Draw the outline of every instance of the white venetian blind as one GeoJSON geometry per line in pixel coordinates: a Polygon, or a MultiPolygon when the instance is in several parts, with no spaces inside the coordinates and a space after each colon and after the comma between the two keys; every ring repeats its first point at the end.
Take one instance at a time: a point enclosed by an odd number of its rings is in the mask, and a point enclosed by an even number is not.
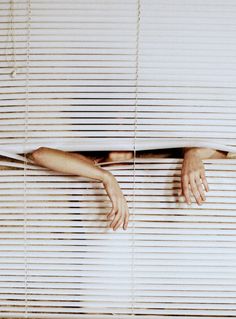
{"type": "Polygon", "coordinates": [[[191,144],[195,145],[201,142],[214,143],[236,146],[235,79],[236,58],[235,54],[236,44],[236,8],[235,1],[229,0],[224,1],[218,0],[143,0],[141,4],[141,14],[139,46],[139,129],[138,136],[143,139],[155,138],[158,146],[191,144]]]}
{"type": "MultiPolygon", "coordinates": [[[[180,186],[180,176],[181,160],[173,159],[138,159],[136,163],[136,171],[135,206],[128,230],[114,232],[107,229],[106,214],[109,210],[110,203],[100,184],[77,177],[68,176],[38,168],[27,168],[27,188],[24,192],[24,170],[20,168],[13,170],[9,169],[9,163],[5,163],[6,169],[1,171],[0,182],[1,219],[0,236],[0,309],[2,318],[75,318],[94,319],[109,318],[128,319],[132,315],[148,319],[159,318],[231,318],[236,316],[236,257],[235,222],[236,160],[205,160],[207,178],[211,189],[207,197],[207,202],[199,208],[195,203],[190,208],[184,203],[177,203],[177,190],[180,186]],[[25,199],[28,204],[25,211],[25,199]]],[[[112,172],[117,178],[128,201],[131,211],[133,206],[133,163],[113,167],[112,172]]]]}
{"type": "MultiPolygon", "coordinates": [[[[126,149],[141,149],[189,145],[209,145],[228,150],[235,149],[234,75],[236,18],[235,2],[227,0],[153,1],[148,0],[134,1],[19,0],[15,1],[0,1],[1,94],[0,99],[0,150],[2,154],[28,152],[40,146],[52,146],[67,150],[93,150],[126,149]],[[15,78],[9,75],[17,69],[15,78]]],[[[132,215],[129,230],[114,232],[107,229],[105,214],[109,211],[110,202],[100,184],[82,178],[67,176],[36,167],[2,161],[6,168],[0,173],[0,250],[0,318],[70,318],[99,319],[108,318],[127,319],[132,317],[152,319],[157,318],[231,318],[236,316],[235,235],[235,198],[236,160],[206,160],[207,176],[211,189],[206,202],[201,208],[178,203],[177,190],[180,186],[180,160],[171,159],[134,160],[135,162],[111,168],[126,195],[132,215]]]]}
{"type": "MultiPolygon", "coordinates": [[[[108,1],[36,1],[15,1],[13,20],[16,60],[18,72],[14,80],[9,77],[11,63],[5,61],[2,54],[1,101],[1,127],[3,131],[0,142],[1,149],[12,152],[24,152],[23,146],[25,133],[25,121],[26,79],[29,99],[27,128],[28,136],[26,151],[30,151],[38,146],[57,146],[68,150],[97,149],[116,147],[130,148],[133,142],[135,85],[136,77],[136,43],[137,5],[135,0],[123,1],[112,0],[108,1]]],[[[3,50],[9,41],[8,48],[13,46],[11,36],[6,42],[9,20],[9,2],[1,2],[2,14],[1,19],[2,23],[1,46],[3,50]]],[[[12,59],[12,50],[8,49],[7,53],[8,59],[12,59]]]]}
{"type": "Polygon", "coordinates": [[[137,149],[168,147],[188,145],[210,145],[216,148],[235,150],[235,88],[236,6],[233,0],[197,0],[183,1],[164,0],[90,1],[20,0],[12,2],[2,0],[0,4],[1,12],[1,97],[0,104],[1,127],[0,150],[15,153],[24,152],[26,99],[28,99],[27,124],[28,137],[26,150],[30,151],[40,146],[53,146],[68,150],[90,150],[133,149],[135,103],[138,105],[137,120],[137,149]],[[15,79],[10,77],[14,59],[17,72],[15,79]]]}

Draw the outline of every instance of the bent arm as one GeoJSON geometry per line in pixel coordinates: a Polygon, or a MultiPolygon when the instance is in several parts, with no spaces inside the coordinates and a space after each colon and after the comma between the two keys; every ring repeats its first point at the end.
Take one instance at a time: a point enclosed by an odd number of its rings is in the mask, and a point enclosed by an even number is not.
{"type": "Polygon", "coordinates": [[[104,170],[99,167],[96,167],[92,161],[82,155],[78,154],[70,153],[66,152],[56,149],[44,147],[40,147],[40,148],[34,151],[30,154],[30,158],[33,159],[36,164],[40,165],[59,172],[86,177],[98,180],[103,182],[108,174],[108,172],[104,170]]]}
{"type": "Polygon", "coordinates": [[[59,172],[85,177],[101,181],[112,204],[112,209],[107,217],[112,220],[110,226],[114,230],[118,229],[122,224],[124,229],[126,229],[128,225],[129,214],[128,209],[127,203],[117,181],[113,175],[109,172],[99,167],[95,166],[94,162],[80,154],[69,153],[57,149],[42,147],[29,154],[26,155],[31,159],[37,164],[59,172]]]}

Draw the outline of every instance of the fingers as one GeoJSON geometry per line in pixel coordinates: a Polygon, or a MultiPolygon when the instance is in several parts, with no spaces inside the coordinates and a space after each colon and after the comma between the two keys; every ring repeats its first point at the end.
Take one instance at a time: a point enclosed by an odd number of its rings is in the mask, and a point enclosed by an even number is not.
{"type": "Polygon", "coordinates": [[[125,215],[123,228],[125,231],[128,227],[129,217],[128,207],[125,215]]]}
{"type": "Polygon", "coordinates": [[[198,205],[200,205],[206,200],[205,191],[209,191],[209,188],[205,174],[205,170],[204,165],[200,156],[198,156],[196,152],[185,153],[184,159],[182,164],[181,177],[181,185],[182,193],[184,196],[187,203],[191,205],[191,192],[198,205]]]}
{"type": "Polygon", "coordinates": [[[105,176],[103,183],[105,189],[108,196],[109,197],[112,204],[112,208],[110,212],[107,216],[108,220],[112,220],[112,221],[109,226],[114,230],[118,229],[122,224],[124,229],[126,229],[128,225],[128,221],[129,215],[127,203],[125,198],[121,190],[117,181],[114,176],[110,173],[106,175],[105,176]]]}
{"type": "Polygon", "coordinates": [[[198,177],[195,178],[195,182],[198,192],[198,193],[200,196],[201,201],[205,201],[206,199],[205,193],[203,188],[201,179],[198,177]]]}
{"type": "Polygon", "coordinates": [[[198,205],[201,205],[202,204],[202,200],[199,190],[201,183],[200,184],[198,183],[197,185],[196,180],[198,179],[194,177],[196,176],[191,176],[190,181],[190,183],[191,191],[198,205]]]}
{"type": "Polygon", "coordinates": [[[115,215],[117,211],[117,209],[113,207],[109,214],[107,215],[107,219],[110,219],[115,216],[115,215]]]}
{"type": "Polygon", "coordinates": [[[122,214],[122,209],[120,206],[116,213],[114,218],[112,219],[114,220],[110,223],[110,227],[113,228],[114,231],[119,228],[119,227],[123,221],[122,214]]]}
{"type": "Polygon", "coordinates": [[[209,190],[209,186],[205,175],[205,171],[203,169],[200,174],[201,176],[202,182],[206,191],[208,192],[209,190]]]}
{"type": "Polygon", "coordinates": [[[188,175],[183,175],[182,180],[182,193],[184,196],[186,201],[189,205],[191,204],[191,200],[189,188],[189,179],[188,175]]]}
{"type": "Polygon", "coordinates": [[[188,204],[191,204],[191,192],[194,197],[198,205],[200,205],[206,200],[205,191],[209,191],[209,187],[206,179],[204,171],[203,171],[199,173],[191,173],[188,175],[184,175],[182,178],[182,195],[184,195],[185,199],[188,204]]]}
{"type": "Polygon", "coordinates": [[[111,211],[107,216],[107,217],[110,221],[112,218],[112,222],[110,223],[110,227],[113,228],[114,231],[118,229],[119,227],[123,226],[123,229],[126,230],[128,226],[129,216],[128,207],[126,203],[126,201],[122,201],[119,206],[118,209],[114,208],[111,211]]]}

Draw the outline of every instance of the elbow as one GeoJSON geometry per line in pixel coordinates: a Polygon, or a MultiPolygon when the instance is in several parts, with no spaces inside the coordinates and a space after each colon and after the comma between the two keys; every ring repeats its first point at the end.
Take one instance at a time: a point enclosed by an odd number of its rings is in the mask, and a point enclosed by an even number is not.
{"type": "Polygon", "coordinates": [[[36,163],[40,163],[43,159],[47,151],[47,148],[45,147],[40,147],[31,153],[31,157],[36,163]]]}

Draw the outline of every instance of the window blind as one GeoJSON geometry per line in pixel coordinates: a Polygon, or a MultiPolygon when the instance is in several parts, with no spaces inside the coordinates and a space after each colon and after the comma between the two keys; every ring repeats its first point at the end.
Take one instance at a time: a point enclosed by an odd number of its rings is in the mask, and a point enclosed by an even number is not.
{"type": "Polygon", "coordinates": [[[233,1],[200,1],[190,0],[168,1],[162,0],[158,1],[149,0],[141,2],[141,14],[139,62],[139,128],[138,137],[143,138],[157,138],[157,144],[161,146],[167,144],[172,140],[172,145],[183,139],[193,144],[201,140],[227,145],[235,145],[236,132],[235,117],[235,39],[236,7],[233,1]]]}
{"type": "MultiPolygon", "coordinates": [[[[0,1],[1,37],[1,105],[0,112],[1,120],[0,153],[20,159],[16,154],[31,151],[40,146],[51,146],[71,151],[86,150],[133,149],[135,143],[136,149],[202,145],[235,151],[234,100],[234,58],[235,6],[233,1],[136,1],[53,1],[0,1]]],[[[235,187],[235,160],[216,160],[206,161],[207,176],[211,189],[206,203],[200,208],[194,204],[190,207],[177,202],[176,190],[179,186],[181,161],[174,159],[135,159],[136,162],[110,168],[118,180],[128,201],[132,214],[129,230],[114,233],[106,228],[105,214],[109,209],[109,201],[98,183],[60,174],[24,164],[1,162],[6,167],[0,173],[1,201],[0,312],[1,318],[113,318],[126,319],[132,316],[149,318],[212,318],[219,317],[223,319],[235,316],[235,243],[234,239],[235,187]]]]}
{"type": "MultiPolygon", "coordinates": [[[[177,190],[180,186],[181,159],[137,159],[136,164],[135,210],[127,231],[120,230],[115,232],[108,230],[105,215],[109,210],[110,203],[100,184],[83,178],[63,175],[40,168],[27,166],[27,177],[22,168],[10,169],[11,163],[2,163],[5,167],[0,176],[1,224],[0,235],[0,305],[1,317],[30,318],[84,318],[88,319],[107,318],[128,318],[132,315],[147,318],[208,318],[227,318],[235,316],[236,283],[235,278],[235,204],[236,160],[205,160],[206,173],[210,188],[206,203],[200,207],[193,203],[191,207],[182,202],[177,203],[177,190]],[[23,186],[25,177],[27,182],[26,192],[23,186]],[[27,202],[26,211],[24,196],[27,202]]],[[[133,205],[133,162],[109,168],[120,183],[128,202],[131,212],[133,205]]]]}
{"type": "Polygon", "coordinates": [[[122,1],[66,1],[30,0],[30,12],[28,6],[29,1],[15,1],[12,11],[8,2],[2,0],[0,4],[1,8],[1,40],[0,45],[2,50],[1,89],[1,127],[0,150],[13,153],[24,153],[26,82],[27,77],[28,110],[27,125],[28,136],[26,151],[31,151],[40,146],[53,146],[67,150],[90,150],[133,149],[135,103],[138,105],[136,128],[137,134],[136,149],[191,146],[207,146],[235,151],[235,99],[234,86],[236,9],[233,1],[192,1],[150,0],[140,1],[140,9],[136,0],[122,1]],[[11,78],[14,58],[17,71],[15,78],[11,78]]]}
{"type": "MultiPolygon", "coordinates": [[[[129,147],[133,142],[133,122],[136,75],[136,0],[129,1],[51,1],[31,1],[30,23],[27,24],[28,13],[28,1],[19,1],[15,4],[14,19],[16,55],[18,74],[13,80],[9,78],[10,67],[4,60],[2,98],[2,127],[5,131],[1,137],[1,145],[4,150],[15,152],[23,152],[25,120],[25,79],[28,73],[29,114],[28,119],[28,145],[26,150],[30,151],[40,145],[49,146],[54,145],[68,150],[95,149],[111,148],[115,142],[118,147],[129,147]],[[27,67],[26,55],[27,43],[29,47],[29,62],[27,67]]],[[[2,6],[5,15],[2,17],[5,33],[7,32],[7,12],[8,4],[4,2],[2,6]]],[[[3,49],[7,42],[2,42],[3,49]]],[[[6,39],[6,34],[1,37],[6,39]]]]}

